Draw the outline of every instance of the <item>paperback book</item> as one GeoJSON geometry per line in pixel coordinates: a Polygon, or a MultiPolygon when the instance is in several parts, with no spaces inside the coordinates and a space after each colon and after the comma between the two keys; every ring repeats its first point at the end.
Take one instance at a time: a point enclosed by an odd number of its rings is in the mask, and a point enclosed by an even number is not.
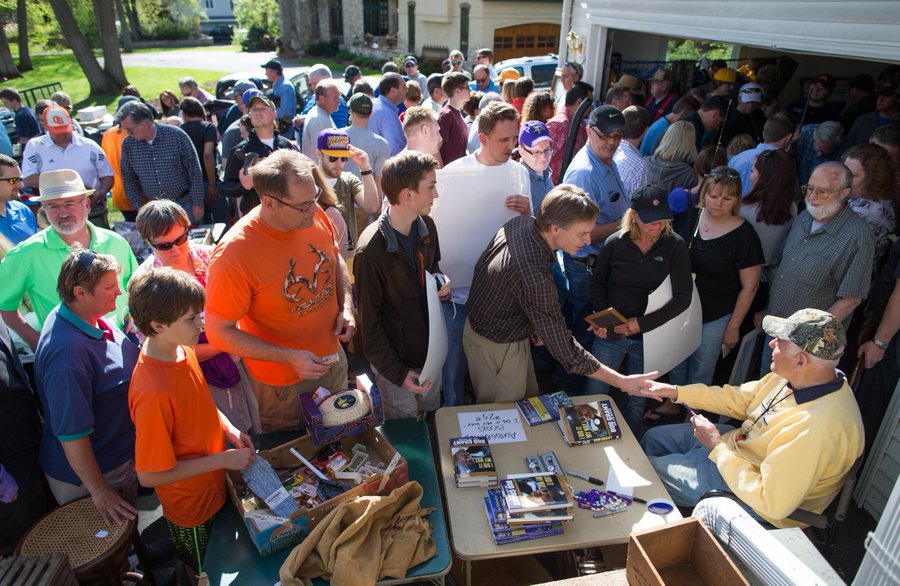
{"type": "Polygon", "coordinates": [[[496,469],[487,438],[478,436],[465,436],[467,437],[451,438],[450,443],[450,450],[456,481],[458,487],[489,487],[497,485],[497,478],[496,469]]]}
{"type": "Polygon", "coordinates": [[[563,533],[562,522],[541,522],[512,526],[506,523],[509,516],[505,508],[505,500],[500,489],[489,489],[484,499],[486,514],[495,544],[501,545],[546,537],[563,533]]]}
{"type": "Polygon", "coordinates": [[[565,439],[570,446],[587,444],[612,440],[621,437],[621,430],[610,401],[603,400],[560,409],[560,418],[558,425],[565,439]]]}
{"type": "Polygon", "coordinates": [[[538,425],[559,419],[559,409],[565,407],[573,406],[572,401],[564,391],[556,391],[558,392],[522,399],[515,402],[517,406],[530,426],[538,425]]]}
{"type": "Polygon", "coordinates": [[[511,474],[499,484],[504,497],[508,514],[514,514],[527,513],[572,508],[574,500],[568,485],[560,474],[539,473],[511,474]]]}

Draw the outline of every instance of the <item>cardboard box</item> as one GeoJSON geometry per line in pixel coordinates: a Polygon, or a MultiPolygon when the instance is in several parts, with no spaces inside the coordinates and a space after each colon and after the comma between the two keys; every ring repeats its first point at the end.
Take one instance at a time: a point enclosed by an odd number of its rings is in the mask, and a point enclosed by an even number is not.
{"type": "Polygon", "coordinates": [[[313,398],[313,393],[302,393],[299,398],[302,416],[305,427],[316,447],[342,439],[381,425],[384,421],[384,414],[380,394],[377,388],[371,381],[367,375],[359,375],[356,380],[356,389],[365,392],[369,397],[372,408],[371,412],[366,416],[347,424],[335,426],[325,426],[320,411],[313,398]]]}
{"type": "Polygon", "coordinates": [[[102,119],[109,114],[105,105],[100,105],[79,109],[77,112],[79,120],[83,122],[93,122],[102,120],[102,119]]]}
{"type": "MultiPolygon", "coordinates": [[[[389,493],[409,480],[407,462],[397,451],[377,430],[369,429],[355,436],[346,438],[341,442],[343,451],[349,455],[357,443],[365,445],[369,454],[377,454],[387,467],[395,456],[399,458],[385,483],[381,487],[383,475],[372,475],[362,484],[312,509],[301,508],[293,513],[290,520],[259,531],[245,514],[237,491],[246,485],[239,471],[226,470],[226,479],[230,498],[245,523],[249,536],[263,558],[277,551],[293,546],[301,542],[324,517],[341,503],[363,496],[389,493]]],[[[297,439],[272,449],[260,451],[256,456],[265,458],[276,469],[295,469],[303,464],[289,452],[293,447],[308,459],[312,459],[317,449],[308,435],[297,439]]]]}
{"type": "Polygon", "coordinates": [[[712,534],[696,518],[687,518],[658,528],[632,533],[629,538],[626,574],[629,585],[648,586],[678,585],[693,586],[705,585],[726,586],[749,585],[712,534]]]}

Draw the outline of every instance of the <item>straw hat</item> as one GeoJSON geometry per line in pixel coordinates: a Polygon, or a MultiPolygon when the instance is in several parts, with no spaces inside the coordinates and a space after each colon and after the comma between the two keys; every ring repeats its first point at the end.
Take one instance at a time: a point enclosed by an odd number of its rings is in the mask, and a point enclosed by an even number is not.
{"type": "Polygon", "coordinates": [[[95,189],[85,189],[85,186],[80,176],[76,171],[69,169],[61,169],[41,173],[39,180],[39,184],[40,196],[31,201],[44,202],[58,199],[88,196],[94,193],[95,189]]]}

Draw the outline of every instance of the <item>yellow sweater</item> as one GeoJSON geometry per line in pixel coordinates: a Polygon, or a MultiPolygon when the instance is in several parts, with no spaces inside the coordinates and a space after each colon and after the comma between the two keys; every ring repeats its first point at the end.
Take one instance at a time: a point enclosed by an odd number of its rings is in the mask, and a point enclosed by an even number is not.
{"type": "MultiPolygon", "coordinates": [[[[778,528],[802,525],[784,518],[798,508],[820,513],[825,509],[839,491],[846,475],[864,448],[863,426],[857,404],[846,380],[838,390],[799,404],[786,379],[771,373],[761,380],[748,382],[740,386],[709,387],[701,384],[679,387],[677,400],[692,407],[727,415],[744,422],[741,428],[724,434],[721,443],[708,454],[732,492],[762,517],[778,528]],[[759,417],[773,404],[764,417],[759,417]]],[[[805,390],[799,390],[802,402],[805,390]]]]}

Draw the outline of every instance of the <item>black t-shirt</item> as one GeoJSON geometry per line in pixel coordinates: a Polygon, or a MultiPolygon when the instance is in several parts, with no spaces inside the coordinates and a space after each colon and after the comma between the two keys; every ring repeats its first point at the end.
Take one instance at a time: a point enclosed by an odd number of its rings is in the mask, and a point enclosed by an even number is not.
{"type": "Polygon", "coordinates": [[[399,244],[401,248],[411,261],[413,266],[418,272],[418,265],[415,259],[415,243],[418,237],[417,235],[416,222],[413,222],[410,228],[408,235],[404,235],[392,227],[399,244]]]}
{"type": "Polygon", "coordinates": [[[194,146],[197,153],[198,159],[203,175],[204,180],[207,179],[203,159],[204,145],[209,142],[213,143],[214,149],[217,142],[217,132],[215,126],[210,122],[198,120],[191,120],[182,124],[181,129],[187,134],[194,146]]]}
{"type": "Polygon", "coordinates": [[[732,312],[741,289],[740,270],[762,264],[764,260],[764,255],[759,238],[752,226],[745,220],[739,227],[724,235],[711,240],[703,240],[699,234],[692,236],[697,224],[699,209],[694,214],[693,221],[685,222],[681,229],[681,235],[688,244],[691,265],[702,306],[702,318],[704,323],[716,320],[732,312]]]}

